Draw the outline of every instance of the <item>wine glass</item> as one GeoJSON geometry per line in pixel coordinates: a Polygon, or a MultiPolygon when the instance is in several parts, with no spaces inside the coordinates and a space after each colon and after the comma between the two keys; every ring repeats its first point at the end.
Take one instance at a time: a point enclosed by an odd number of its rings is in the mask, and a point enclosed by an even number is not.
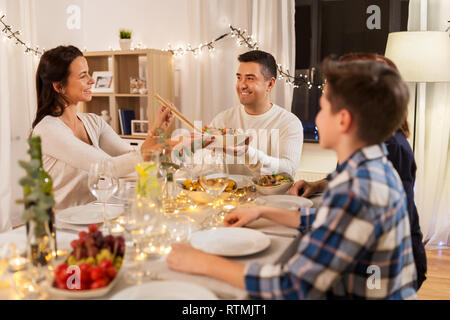
{"type": "Polygon", "coordinates": [[[88,181],[88,185],[89,189],[94,196],[102,203],[103,229],[103,233],[105,234],[109,233],[108,222],[106,212],[106,203],[109,198],[117,191],[118,185],[118,180],[116,176],[113,164],[110,160],[105,159],[91,164],[90,167],[88,181]]]}
{"type": "Polygon", "coordinates": [[[229,181],[225,163],[223,157],[213,155],[208,159],[208,161],[203,164],[202,168],[202,172],[199,179],[200,184],[206,192],[208,194],[213,197],[216,201],[220,194],[224,191],[227,186],[229,181]]]}
{"type": "Polygon", "coordinates": [[[156,275],[145,267],[145,262],[149,256],[158,256],[160,247],[164,245],[165,235],[166,230],[164,225],[161,224],[161,215],[158,203],[148,198],[141,198],[139,195],[129,201],[128,210],[124,225],[125,230],[131,238],[135,251],[127,250],[128,254],[131,255],[130,260],[133,262],[127,272],[127,276],[128,282],[137,283],[141,283],[145,280],[149,280],[154,279],[156,275]]]}

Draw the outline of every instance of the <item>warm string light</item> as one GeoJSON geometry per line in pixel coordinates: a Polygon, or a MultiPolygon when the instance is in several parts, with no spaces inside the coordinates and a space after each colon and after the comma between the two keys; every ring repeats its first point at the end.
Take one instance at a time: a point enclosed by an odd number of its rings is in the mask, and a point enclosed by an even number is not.
{"type": "MultiPolygon", "coordinates": [[[[215,48],[214,46],[216,42],[229,36],[236,39],[236,44],[240,46],[244,45],[253,50],[258,50],[259,47],[253,35],[249,35],[245,29],[241,31],[241,28],[236,28],[229,24],[230,31],[207,43],[200,44],[199,46],[193,47],[189,43],[185,49],[184,47],[172,48],[170,43],[165,51],[169,51],[176,57],[185,55],[191,53],[197,58],[201,54],[203,49],[207,48],[210,53],[214,52],[215,48]]],[[[288,69],[284,68],[278,63],[277,68],[279,74],[277,79],[283,80],[284,78],[286,84],[291,85],[294,89],[299,88],[300,85],[305,85],[308,89],[312,89],[315,85],[319,89],[323,90],[323,84],[317,85],[314,84],[309,80],[307,75],[301,75],[297,77],[291,75],[288,69]]]]}
{"type": "Polygon", "coordinates": [[[6,18],[6,14],[0,12],[0,20],[1,26],[0,24],[1,31],[6,38],[10,40],[15,42],[16,45],[20,45],[24,47],[25,48],[24,53],[28,55],[29,54],[33,54],[36,56],[40,56],[45,50],[40,51],[38,46],[35,47],[37,48],[32,48],[31,45],[26,43],[19,38],[21,34],[20,30],[13,31],[12,27],[5,22],[6,18]]]}
{"type": "MultiPolygon", "coordinates": [[[[253,35],[249,35],[246,29],[236,28],[229,24],[230,32],[224,34],[209,42],[203,43],[193,48],[189,43],[185,49],[184,47],[172,48],[169,42],[168,48],[163,50],[172,53],[175,57],[182,56],[188,53],[192,53],[196,58],[202,54],[203,49],[207,49],[210,54],[213,54],[215,50],[215,43],[229,36],[236,39],[236,44],[240,46],[244,45],[251,50],[258,50],[259,47],[253,35]]],[[[6,15],[0,12],[0,20],[2,32],[6,38],[15,41],[17,45],[21,45],[25,47],[25,54],[34,54],[36,57],[42,55],[45,51],[44,47],[41,52],[38,46],[35,48],[21,40],[18,36],[21,34],[19,30],[13,31],[12,27],[5,22],[6,15]]],[[[305,85],[308,89],[312,89],[315,86],[323,91],[323,84],[315,85],[309,80],[307,75],[301,75],[297,77],[291,75],[288,69],[283,68],[279,63],[277,69],[279,74],[278,79],[283,80],[284,78],[286,84],[291,85],[294,89],[299,88],[300,85],[305,85]]],[[[137,45],[132,47],[131,50],[147,49],[147,46],[143,45],[141,41],[137,45]]],[[[116,51],[113,47],[109,46],[109,51],[116,51]]],[[[86,52],[88,48],[84,47],[82,51],[86,52]]]]}

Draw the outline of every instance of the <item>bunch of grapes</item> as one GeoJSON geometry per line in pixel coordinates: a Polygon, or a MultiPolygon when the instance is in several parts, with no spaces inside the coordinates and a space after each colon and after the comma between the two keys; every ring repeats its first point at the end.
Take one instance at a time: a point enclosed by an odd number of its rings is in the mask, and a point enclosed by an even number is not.
{"type": "Polygon", "coordinates": [[[125,241],[123,237],[119,236],[115,237],[111,235],[104,236],[96,224],[90,224],[87,232],[82,231],[78,234],[79,238],[72,241],[70,246],[74,249],[66,262],[58,266],[55,271],[55,277],[54,286],[63,289],[67,289],[66,281],[69,276],[67,268],[71,265],[78,265],[81,271],[81,289],[96,289],[107,285],[116,275],[122,264],[125,248],[125,241]]]}

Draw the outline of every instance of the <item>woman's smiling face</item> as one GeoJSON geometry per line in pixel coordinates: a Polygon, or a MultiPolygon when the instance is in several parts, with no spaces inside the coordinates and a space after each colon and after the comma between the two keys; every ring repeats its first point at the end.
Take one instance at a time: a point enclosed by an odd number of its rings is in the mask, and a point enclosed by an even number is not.
{"type": "Polygon", "coordinates": [[[85,57],[79,56],[70,64],[69,70],[70,74],[67,80],[67,83],[63,90],[64,90],[64,95],[71,103],[76,104],[79,102],[84,102],[91,101],[92,95],[91,88],[94,82],[93,78],[89,74],[89,69],[87,61],[85,57]]]}

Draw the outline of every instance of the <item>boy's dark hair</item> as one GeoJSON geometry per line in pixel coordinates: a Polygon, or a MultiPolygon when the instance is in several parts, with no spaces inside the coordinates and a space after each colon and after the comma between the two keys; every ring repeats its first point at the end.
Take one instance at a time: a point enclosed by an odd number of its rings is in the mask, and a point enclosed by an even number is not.
{"type": "Polygon", "coordinates": [[[333,114],[344,108],[348,110],[355,120],[359,138],[369,144],[375,144],[383,142],[394,133],[405,119],[409,95],[408,88],[396,71],[387,65],[372,61],[361,61],[339,62],[331,58],[326,58],[323,62],[321,68],[327,84],[327,98],[331,104],[333,114]]]}
{"type": "Polygon", "coordinates": [[[262,51],[258,50],[254,50],[245,53],[238,56],[238,62],[255,62],[261,64],[261,72],[264,76],[265,81],[269,80],[273,76],[276,80],[277,74],[277,67],[275,58],[269,53],[262,51]]]}
{"type": "MultiPolygon", "coordinates": [[[[358,52],[349,53],[339,57],[339,61],[344,62],[359,60],[368,60],[377,61],[388,65],[396,71],[400,72],[394,62],[385,56],[374,53],[358,52]]],[[[407,119],[407,115],[404,120],[399,129],[407,139],[410,135],[410,131],[409,126],[407,119]]]]}

